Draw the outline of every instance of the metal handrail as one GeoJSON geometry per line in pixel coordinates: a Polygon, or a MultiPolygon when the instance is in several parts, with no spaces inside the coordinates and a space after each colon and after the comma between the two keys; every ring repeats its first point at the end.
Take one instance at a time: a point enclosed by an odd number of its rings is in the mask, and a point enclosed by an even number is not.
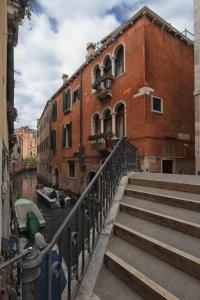
{"type": "Polygon", "coordinates": [[[123,138],[121,138],[118,142],[113,149],[113,150],[109,156],[108,156],[103,164],[99,169],[94,177],[88,185],[84,191],[67,217],[61,225],[57,231],[52,239],[52,240],[47,246],[41,253],[43,255],[48,252],[51,248],[53,248],[56,243],[57,243],[59,238],[62,233],[63,230],[67,224],[68,223],[69,223],[72,217],[77,210],[80,206],[85,197],[90,190],[91,190],[100,174],[105,167],[107,163],[112,157],[115,153],[120,143],[121,144],[123,140],[123,138]]]}

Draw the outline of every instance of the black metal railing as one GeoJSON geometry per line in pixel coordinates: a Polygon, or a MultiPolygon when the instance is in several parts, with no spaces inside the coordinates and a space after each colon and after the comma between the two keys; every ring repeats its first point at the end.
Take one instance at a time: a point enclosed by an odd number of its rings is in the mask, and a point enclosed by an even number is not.
{"type": "MultiPolygon", "coordinates": [[[[45,299],[53,299],[52,296],[53,289],[52,284],[52,276],[56,277],[57,287],[57,300],[61,299],[61,295],[65,293],[65,298],[70,300],[75,298],[79,287],[103,227],[115,194],[120,178],[128,172],[134,170],[139,171],[139,160],[137,148],[132,145],[125,139],[120,139],[95,176],[86,188],[73,208],[52,239],[51,243],[46,246],[38,255],[41,259],[34,263],[30,263],[32,269],[37,267],[39,268],[38,262],[42,259],[44,265],[43,269],[45,281],[45,299]],[[52,251],[56,251],[58,256],[56,268],[52,269],[52,251]],[[63,293],[62,277],[64,272],[67,279],[67,284],[63,293]]],[[[33,290],[38,290],[38,282],[35,278],[35,281],[32,280],[30,288],[33,290]]],[[[28,286],[27,283],[29,275],[27,271],[27,263],[25,263],[26,269],[26,286],[25,291],[27,296],[29,294],[27,290],[28,286]]],[[[22,300],[30,300],[26,296],[22,300]]],[[[34,255],[34,261],[36,256],[34,255]]]]}

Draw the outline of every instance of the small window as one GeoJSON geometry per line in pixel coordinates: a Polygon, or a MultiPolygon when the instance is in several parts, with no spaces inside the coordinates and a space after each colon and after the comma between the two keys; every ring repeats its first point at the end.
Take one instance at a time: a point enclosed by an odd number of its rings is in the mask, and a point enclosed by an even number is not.
{"type": "Polygon", "coordinates": [[[152,111],[154,112],[163,113],[163,102],[162,98],[157,97],[153,96],[152,99],[152,111]]]}
{"type": "Polygon", "coordinates": [[[68,164],[68,173],[69,177],[70,177],[74,178],[75,176],[75,161],[69,161],[68,164]]]}
{"type": "Polygon", "coordinates": [[[76,89],[73,93],[73,103],[78,102],[76,101],[80,100],[80,87],[76,89]]]}
{"type": "Polygon", "coordinates": [[[71,107],[71,91],[69,88],[68,90],[63,92],[63,112],[66,113],[70,111],[71,107]]]}

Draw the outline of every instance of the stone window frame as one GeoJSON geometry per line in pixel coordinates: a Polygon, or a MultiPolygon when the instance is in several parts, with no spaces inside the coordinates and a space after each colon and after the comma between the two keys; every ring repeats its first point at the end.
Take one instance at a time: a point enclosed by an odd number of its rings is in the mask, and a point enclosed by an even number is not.
{"type": "Polygon", "coordinates": [[[118,43],[114,49],[112,54],[113,66],[113,75],[115,79],[116,79],[124,75],[126,71],[126,48],[124,43],[118,43]],[[120,74],[116,76],[116,64],[115,62],[117,53],[118,53],[120,47],[123,47],[124,61],[123,68],[123,72],[120,74]]]}
{"type": "Polygon", "coordinates": [[[62,137],[63,145],[63,149],[67,149],[72,148],[72,126],[72,122],[69,122],[64,125],[66,126],[62,126],[62,137]],[[70,139],[69,138],[69,127],[70,129],[71,127],[71,143],[69,143],[70,139]],[[65,133],[65,144],[64,146],[63,136],[65,133]],[[68,126],[70,125],[70,127],[68,126]]]}
{"type": "Polygon", "coordinates": [[[113,125],[114,129],[113,127],[114,136],[116,137],[116,114],[117,114],[116,110],[119,105],[122,104],[124,105],[124,137],[128,136],[127,135],[127,109],[126,102],[123,100],[121,100],[117,102],[113,107],[113,112],[115,121],[113,125]]]}
{"type": "Polygon", "coordinates": [[[102,127],[101,124],[101,116],[100,112],[96,111],[95,114],[94,112],[91,118],[91,135],[95,135],[96,134],[95,131],[95,127],[94,118],[98,115],[99,116],[100,124],[100,134],[101,132],[102,127]]]}
{"type": "Polygon", "coordinates": [[[163,114],[163,98],[158,96],[152,95],[151,98],[151,111],[155,113],[162,114],[163,114]],[[155,98],[160,100],[161,102],[161,110],[160,111],[158,110],[153,109],[153,101],[155,98]]]}

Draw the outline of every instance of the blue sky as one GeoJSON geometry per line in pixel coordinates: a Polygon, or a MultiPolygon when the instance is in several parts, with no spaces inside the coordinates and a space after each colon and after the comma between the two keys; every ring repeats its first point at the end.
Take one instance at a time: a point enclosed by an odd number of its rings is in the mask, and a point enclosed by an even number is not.
{"type": "Polygon", "coordinates": [[[170,0],[166,1],[158,0],[77,0],[70,1],[62,0],[37,0],[36,10],[32,17],[31,21],[26,20],[19,30],[19,40],[17,48],[15,50],[15,101],[19,117],[15,125],[16,127],[28,125],[31,127],[36,127],[36,123],[42,112],[45,103],[62,84],[62,74],[65,73],[71,75],[85,59],[86,51],[86,44],[89,42],[97,42],[107,34],[129,18],[143,6],[146,5],[179,30],[182,31],[186,28],[193,32],[193,0],[170,0]]]}

